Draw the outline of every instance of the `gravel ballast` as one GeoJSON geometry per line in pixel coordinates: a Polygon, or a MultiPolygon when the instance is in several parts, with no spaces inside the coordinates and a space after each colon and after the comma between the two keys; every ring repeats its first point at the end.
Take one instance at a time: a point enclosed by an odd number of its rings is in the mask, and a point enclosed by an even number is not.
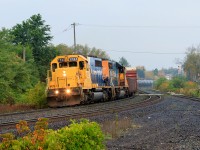
{"type": "Polygon", "coordinates": [[[195,149],[195,150],[200,149],[200,102],[196,102],[189,100],[168,96],[161,102],[144,108],[140,108],[125,112],[119,113],[119,118],[123,118],[126,117],[131,118],[132,124],[136,124],[139,128],[131,128],[123,134],[117,138],[107,141],[107,148],[112,150],[119,149],[144,149],[155,150],[184,149],[186,150],[195,149]]]}

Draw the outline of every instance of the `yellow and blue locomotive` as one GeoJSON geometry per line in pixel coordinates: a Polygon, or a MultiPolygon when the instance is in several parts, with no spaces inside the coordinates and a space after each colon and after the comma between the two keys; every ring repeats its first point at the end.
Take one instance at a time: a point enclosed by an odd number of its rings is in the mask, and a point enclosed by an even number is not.
{"type": "Polygon", "coordinates": [[[48,71],[47,78],[47,98],[48,106],[53,107],[58,107],[75,105],[85,103],[89,103],[99,101],[105,101],[117,99],[130,96],[129,95],[133,93],[129,91],[128,83],[127,83],[125,67],[114,61],[106,60],[99,58],[90,56],[76,55],[67,55],[63,56],[58,56],[51,61],[50,68],[52,68],[48,71]]]}

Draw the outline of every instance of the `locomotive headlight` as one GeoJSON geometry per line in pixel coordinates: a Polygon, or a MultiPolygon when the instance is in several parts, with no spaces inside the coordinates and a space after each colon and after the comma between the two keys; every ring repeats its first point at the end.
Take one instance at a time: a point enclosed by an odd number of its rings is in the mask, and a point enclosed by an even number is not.
{"type": "Polygon", "coordinates": [[[56,89],[55,94],[58,94],[60,92],[57,90],[56,89]]]}
{"type": "Polygon", "coordinates": [[[70,88],[69,90],[68,88],[66,91],[67,94],[70,94],[71,92],[70,88]]]}
{"type": "Polygon", "coordinates": [[[63,71],[63,77],[66,77],[66,71],[63,71]]]}

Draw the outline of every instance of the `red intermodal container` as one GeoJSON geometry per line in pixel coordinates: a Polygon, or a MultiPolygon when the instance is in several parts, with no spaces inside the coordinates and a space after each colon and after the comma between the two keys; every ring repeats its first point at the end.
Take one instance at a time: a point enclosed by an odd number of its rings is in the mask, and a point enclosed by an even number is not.
{"type": "Polygon", "coordinates": [[[129,88],[129,92],[131,96],[132,95],[135,93],[136,93],[137,89],[137,73],[136,68],[132,67],[126,67],[126,76],[129,88]]]}

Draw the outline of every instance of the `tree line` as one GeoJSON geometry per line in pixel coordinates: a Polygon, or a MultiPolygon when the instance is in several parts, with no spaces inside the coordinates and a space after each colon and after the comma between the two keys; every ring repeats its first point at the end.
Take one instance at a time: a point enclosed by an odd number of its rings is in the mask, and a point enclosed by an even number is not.
{"type": "MultiPolygon", "coordinates": [[[[46,25],[45,21],[40,14],[36,14],[9,29],[4,28],[0,29],[0,103],[10,103],[8,104],[21,103],[36,104],[40,106],[42,105],[41,103],[44,99],[45,84],[44,83],[46,79],[46,73],[50,66],[50,61],[58,55],[76,54],[89,55],[95,56],[106,59],[110,59],[109,55],[104,51],[95,47],[91,48],[87,45],[77,45],[76,48],[64,44],[52,45],[51,41],[53,37],[51,34],[50,26],[46,25]]],[[[125,61],[123,59],[121,63],[127,63],[124,65],[130,65],[125,61]]]]}
{"type": "MultiPolygon", "coordinates": [[[[77,45],[76,48],[63,44],[53,45],[51,41],[53,37],[51,34],[50,26],[46,25],[45,21],[40,14],[37,14],[32,16],[28,19],[14,26],[10,29],[2,28],[0,31],[0,103],[11,103],[9,104],[18,103],[39,103],[41,106],[40,101],[35,101],[34,97],[38,99],[41,98],[45,98],[44,93],[40,92],[45,90],[46,73],[49,68],[50,61],[57,55],[77,54],[97,56],[101,58],[110,59],[109,55],[103,50],[95,47],[91,48],[87,45],[77,45]]],[[[188,49],[186,57],[182,65],[188,79],[194,81],[198,81],[200,76],[200,47],[192,47],[188,49]]],[[[131,66],[126,59],[127,58],[121,57],[119,63],[125,66],[131,66]]],[[[145,69],[138,69],[138,73],[141,78],[145,78],[145,69]]],[[[156,68],[153,72],[154,76],[158,74],[158,71],[156,68]]]]}
{"type": "MultiPolygon", "coordinates": [[[[103,58],[109,58],[105,51],[98,49],[94,47],[90,48],[86,45],[77,45],[76,49],[73,48],[64,44],[54,45],[50,43],[50,42],[53,37],[50,32],[50,26],[45,24],[45,22],[40,14],[32,16],[28,19],[19,24],[16,25],[10,29],[2,28],[0,31],[0,103],[9,103],[11,104],[20,102],[25,103],[31,103],[30,100],[26,100],[29,98],[34,97],[34,93],[39,94],[39,90],[41,86],[44,87],[40,90],[45,91],[45,86],[42,82],[46,81],[46,73],[49,68],[50,61],[57,55],[61,55],[74,54],[78,53],[80,54],[97,56],[103,58]]],[[[43,93],[39,96],[44,98],[43,93]]]]}
{"type": "Polygon", "coordinates": [[[187,49],[185,60],[183,64],[183,66],[187,79],[192,81],[199,82],[200,76],[200,46],[195,47],[193,46],[187,49]]]}

